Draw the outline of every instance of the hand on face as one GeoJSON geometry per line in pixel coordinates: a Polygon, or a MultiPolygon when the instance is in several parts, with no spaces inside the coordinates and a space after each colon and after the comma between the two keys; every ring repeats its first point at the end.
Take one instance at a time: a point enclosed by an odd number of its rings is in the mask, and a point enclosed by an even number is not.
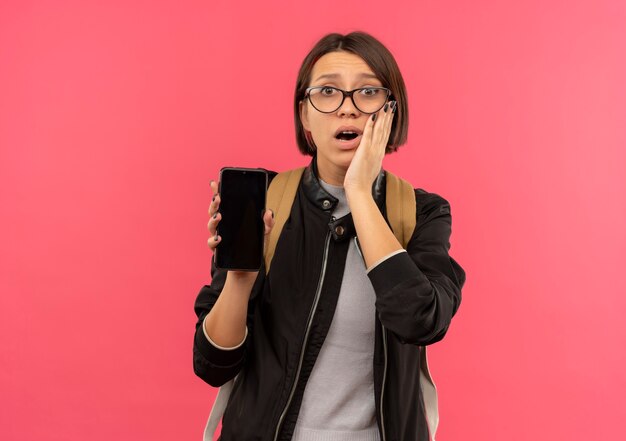
{"type": "Polygon", "coordinates": [[[372,183],[380,172],[394,117],[397,103],[392,100],[376,113],[372,115],[375,119],[369,118],[365,126],[360,144],[356,150],[352,160],[344,178],[344,187],[346,191],[361,191],[371,192],[372,183]]]}

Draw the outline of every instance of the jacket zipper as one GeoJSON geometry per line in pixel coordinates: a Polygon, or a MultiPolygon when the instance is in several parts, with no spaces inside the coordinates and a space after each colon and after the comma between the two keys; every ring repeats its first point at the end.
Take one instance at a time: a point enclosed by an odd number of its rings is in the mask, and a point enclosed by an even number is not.
{"type": "MultiPolygon", "coordinates": [[[[386,437],[384,421],[383,402],[386,376],[387,372],[387,343],[386,330],[381,321],[381,326],[383,338],[384,358],[384,365],[382,385],[381,395],[380,402],[380,417],[381,421],[382,441],[386,441],[386,437]]],[[[357,236],[354,236],[354,242],[356,247],[365,265],[365,261],[359,245],[358,243],[357,236]]],[[[380,322],[380,316],[379,319],[380,322]]]]}
{"type": "Polygon", "coordinates": [[[322,263],[322,267],[314,300],[313,305],[310,311],[301,352],[295,378],[291,390],[288,400],[282,412],[277,425],[274,438],[274,441],[277,440],[282,423],[293,398],[298,381],[302,365],[309,333],[315,313],[321,292],[323,281],[325,276],[331,232],[327,232],[325,243],[324,254],[322,263]]]}

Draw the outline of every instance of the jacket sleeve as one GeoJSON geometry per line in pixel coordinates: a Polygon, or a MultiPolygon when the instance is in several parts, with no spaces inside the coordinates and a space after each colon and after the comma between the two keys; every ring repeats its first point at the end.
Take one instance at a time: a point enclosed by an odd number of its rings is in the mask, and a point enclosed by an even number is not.
{"type": "Polygon", "coordinates": [[[234,348],[222,348],[214,344],[208,339],[204,329],[204,320],[215,304],[223,288],[228,270],[219,269],[215,267],[214,258],[212,258],[211,268],[212,280],[210,285],[204,285],[197,296],[194,305],[194,310],[197,317],[193,346],[193,363],[194,373],[211,386],[220,387],[238,374],[244,364],[253,331],[252,326],[255,300],[258,292],[262,289],[265,271],[265,265],[263,264],[252,289],[248,307],[246,324],[247,328],[246,337],[242,344],[234,348]]]}
{"type": "Polygon", "coordinates": [[[376,307],[382,324],[389,330],[403,343],[425,346],[442,340],[461,303],[461,291],[466,279],[465,270],[449,255],[451,230],[451,215],[450,204],[439,195],[416,188],[417,219],[416,226],[405,252],[394,254],[371,269],[368,274],[376,294],[376,307]]]}

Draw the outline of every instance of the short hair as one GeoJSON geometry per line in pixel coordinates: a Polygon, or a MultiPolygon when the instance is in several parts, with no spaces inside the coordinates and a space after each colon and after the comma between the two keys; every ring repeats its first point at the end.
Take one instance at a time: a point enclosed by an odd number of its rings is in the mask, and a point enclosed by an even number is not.
{"type": "Polygon", "coordinates": [[[317,60],[327,53],[342,51],[346,51],[360,56],[376,75],[383,85],[391,90],[391,95],[389,99],[397,101],[397,108],[390,133],[388,143],[385,149],[385,153],[395,152],[402,145],[406,143],[408,132],[408,105],[405,84],[397,64],[391,52],[378,40],[369,34],[361,31],[356,31],[345,35],[334,33],[327,34],[318,41],[303,61],[298,74],[295,91],[294,106],[296,137],[299,150],[305,155],[315,156],[316,147],[311,134],[304,129],[300,117],[299,103],[304,99],[306,90],[311,80],[310,75],[317,60]]]}

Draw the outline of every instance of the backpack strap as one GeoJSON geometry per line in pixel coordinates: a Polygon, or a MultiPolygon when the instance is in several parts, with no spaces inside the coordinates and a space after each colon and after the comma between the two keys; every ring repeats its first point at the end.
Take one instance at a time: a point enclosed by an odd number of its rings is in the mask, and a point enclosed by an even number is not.
{"type": "Polygon", "coordinates": [[[400,244],[406,249],[406,248],[415,228],[416,222],[416,203],[415,192],[411,183],[403,179],[388,171],[385,171],[386,177],[386,212],[391,228],[400,244]]]}
{"type": "Polygon", "coordinates": [[[420,384],[423,396],[424,409],[429,433],[429,441],[435,441],[435,436],[439,421],[438,402],[438,394],[436,386],[429,371],[427,356],[426,349],[427,351],[427,346],[420,346],[420,384]]]}
{"type": "Polygon", "coordinates": [[[203,433],[203,441],[213,441],[214,435],[219,423],[221,420],[223,415],[235,382],[239,375],[238,373],[235,377],[224,384],[219,389],[215,399],[203,433]]]}
{"type": "Polygon", "coordinates": [[[268,209],[272,209],[275,217],[275,224],[270,233],[268,242],[266,246],[264,255],[265,261],[266,273],[269,273],[271,263],[279,237],[284,225],[289,217],[294,199],[305,167],[302,167],[279,173],[274,177],[269,185],[266,204],[268,209]]]}

